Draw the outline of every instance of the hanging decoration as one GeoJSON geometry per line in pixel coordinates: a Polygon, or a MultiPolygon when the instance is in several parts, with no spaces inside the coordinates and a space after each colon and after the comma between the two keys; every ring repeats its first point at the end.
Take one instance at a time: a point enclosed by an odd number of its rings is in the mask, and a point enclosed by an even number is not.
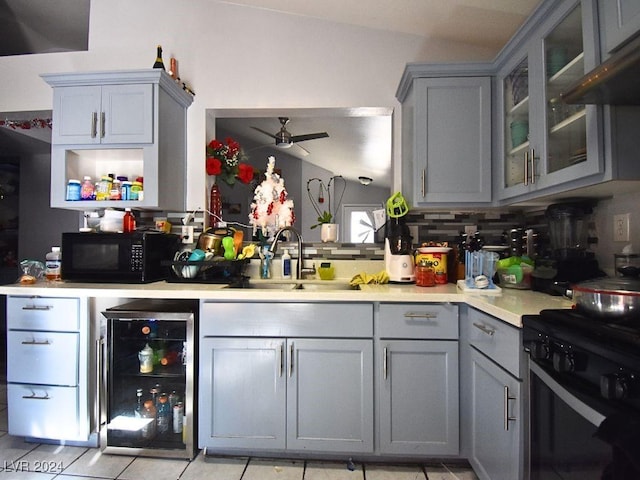
{"type": "Polygon", "coordinates": [[[28,130],[34,128],[52,128],[52,118],[35,118],[28,120],[9,120],[11,119],[0,120],[0,126],[10,128],[15,130],[18,129],[28,130]]]}

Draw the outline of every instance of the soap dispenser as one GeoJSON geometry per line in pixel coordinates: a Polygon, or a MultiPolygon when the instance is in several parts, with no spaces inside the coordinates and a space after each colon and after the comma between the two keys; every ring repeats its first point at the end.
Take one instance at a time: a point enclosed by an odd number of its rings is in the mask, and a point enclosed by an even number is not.
{"type": "Polygon", "coordinates": [[[291,257],[288,251],[288,249],[284,249],[281,260],[282,278],[286,279],[290,279],[292,277],[291,272],[291,257]]]}

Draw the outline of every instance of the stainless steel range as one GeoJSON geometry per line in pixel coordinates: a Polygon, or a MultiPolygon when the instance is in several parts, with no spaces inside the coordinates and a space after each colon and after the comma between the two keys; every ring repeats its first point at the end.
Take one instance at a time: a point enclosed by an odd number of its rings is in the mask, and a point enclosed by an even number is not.
{"type": "Polygon", "coordinates": [[[544,310],[539,315],[523,316],[523,341],[530,358],[530,480],[572,479],[589,480],[611,479],[622,480],[640,478],[639,444],[640,436],[640,317],[631,317],[609,321],[572,310],[544,310]]]}

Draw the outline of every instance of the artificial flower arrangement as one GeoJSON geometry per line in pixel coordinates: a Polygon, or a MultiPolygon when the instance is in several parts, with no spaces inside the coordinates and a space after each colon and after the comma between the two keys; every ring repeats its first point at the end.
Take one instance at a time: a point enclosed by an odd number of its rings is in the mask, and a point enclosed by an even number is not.
{"type": "Polygon", "coordinates": [[[289,199],[285,188],[284,179],[274,172],[275,162],[275,158],[270,155],[268,162],[264,180],[256,187],[253,201],[250,208],[249,222],[253,227],[253,234],[258,235],[265,239],[272,238],[279,229],[286,226],[290,226],[295,222],[294,205],[293,200],[289,199]]]}
{"type": "Polygon", "coordinates": [[[250,183],[254,176],[254,170],[252,166],[246,163],[241,163],[247,159],[238,142],[229,137],[222,142],[215,139],[210,141],[206,147],[207,158],[206,159],[206,173],[209,175],[214,175],[232,187],[236,182],[236,178],[245,184],[250,183]]]}

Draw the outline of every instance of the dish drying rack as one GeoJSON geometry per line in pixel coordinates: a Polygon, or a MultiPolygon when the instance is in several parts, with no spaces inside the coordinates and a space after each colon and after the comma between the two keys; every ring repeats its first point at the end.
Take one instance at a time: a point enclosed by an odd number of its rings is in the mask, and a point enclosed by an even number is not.
{"type": "Polygon", "coordinates": [[[501,293],[501,288],[495,285],[493,278],[496,272],[499,255],[495,252],[485,251],[482,250],[478,251],[465,251],[465,279],[457,280],[457,287],[466,293],[496,294],[501,293]]]}

